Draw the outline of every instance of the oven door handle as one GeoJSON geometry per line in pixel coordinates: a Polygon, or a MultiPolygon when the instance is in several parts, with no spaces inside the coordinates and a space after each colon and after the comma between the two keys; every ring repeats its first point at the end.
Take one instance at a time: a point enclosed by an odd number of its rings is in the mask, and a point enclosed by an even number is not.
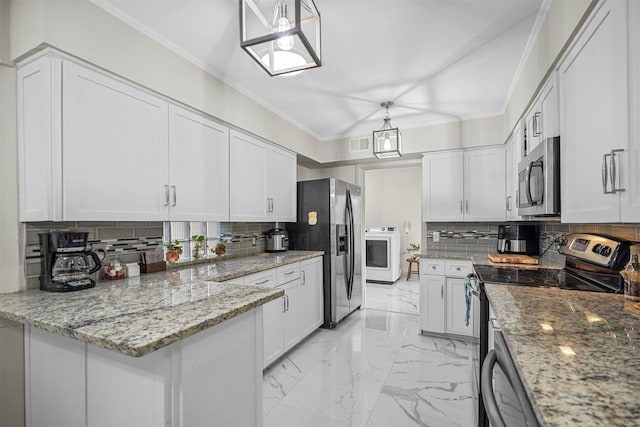
{"type": "Polygon", "coordinates": [[[492,427],[507,427],[502,417],[499,409],[497,403],[493,386],[493,371],[494,367],[498,361],[495,350],[488,351],[488,353],[482,366],[481,378],[480,380],[482,396],[487,416],[492,427]]]}

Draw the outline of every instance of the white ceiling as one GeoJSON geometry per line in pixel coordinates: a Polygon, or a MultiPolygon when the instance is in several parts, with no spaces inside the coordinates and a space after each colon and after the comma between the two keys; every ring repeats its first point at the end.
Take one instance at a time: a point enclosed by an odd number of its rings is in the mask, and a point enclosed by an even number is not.
{"type": "Polygon", "coordinates": [[[239,0],[92,0],[105,9],[322,140],[340,137],[365,135],[381,127],[384,111],[379,104],[387,99],[396,102],[390,111],[392,125],[403,129],[459,119],[488,116],[502,113],[543,0],[315,0],[322,17],[323,66],[292,77],[269,77],[239,46],[239,0]]]}

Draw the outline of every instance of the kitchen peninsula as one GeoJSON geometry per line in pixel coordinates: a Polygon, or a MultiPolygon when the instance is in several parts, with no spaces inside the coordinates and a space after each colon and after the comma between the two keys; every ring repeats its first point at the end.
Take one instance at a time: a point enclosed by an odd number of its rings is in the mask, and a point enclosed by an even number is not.
{"type": "Polygon", "coordinates": [[[269,255],[232,259],[130,278],[116,282],[98,282],[95,288],[69,293],[49,293],[38,290],[0,295],[0,318],[25,324],[26,425],[176,425],[262,425],[262,386],[263,352],[262,306],[284,294],[281,289],[243,285],[241,276],[318,256],[321,252],[293,252],[285,255],[269,255]]]}
{"type": "Polygon", "coordinates": [[[507,342],[508,347],[528,396],[542,425],[550,426],[582,425],[587,426],[622,426],[637,425],[640,414],[637,397],[640,393],[640,359],[637,352],[640,347],[640,317],[625,310],[625,300],[622,295],[532,287],[485,284],[486,292],[507,342]]]}

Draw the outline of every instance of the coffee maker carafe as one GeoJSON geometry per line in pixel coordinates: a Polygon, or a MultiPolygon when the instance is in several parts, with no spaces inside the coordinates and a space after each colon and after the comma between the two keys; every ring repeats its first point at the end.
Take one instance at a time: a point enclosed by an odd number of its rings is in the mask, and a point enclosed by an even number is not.
{"type": "Polygon", "coordinates": [[[96,252],[86,251],[88,232],[50,232],[40,234],[40,248],[42,256],[40,282],[40,289],[44,291],[63,292],[79,290],[94,287],[96,283],[88,276],[101,268],[101,262],[96,252]]]}

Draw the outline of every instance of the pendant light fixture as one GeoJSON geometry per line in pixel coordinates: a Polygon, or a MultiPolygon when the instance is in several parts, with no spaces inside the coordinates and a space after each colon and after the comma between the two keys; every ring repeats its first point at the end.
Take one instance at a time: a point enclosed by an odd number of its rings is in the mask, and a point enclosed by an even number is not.
{"type": "Polygon", "coordinates": [[[393,128],[390,123],[389,107],[394,103],[391,101],[385,101],[380,104],[386,111],[382,128],[373,132],[373,154],[379,159],[396,158],[401,156],[401,134],[398,128],[393,128]]]}
{"type": "Polygon", "coordinates": [[[321,21],[320,14],[313,0],[266,0],[240,0],[240,32],[241,46],[270,76],[285,75],[290,76],[298,74],[307,69],[321,67],[321,21]]]}

